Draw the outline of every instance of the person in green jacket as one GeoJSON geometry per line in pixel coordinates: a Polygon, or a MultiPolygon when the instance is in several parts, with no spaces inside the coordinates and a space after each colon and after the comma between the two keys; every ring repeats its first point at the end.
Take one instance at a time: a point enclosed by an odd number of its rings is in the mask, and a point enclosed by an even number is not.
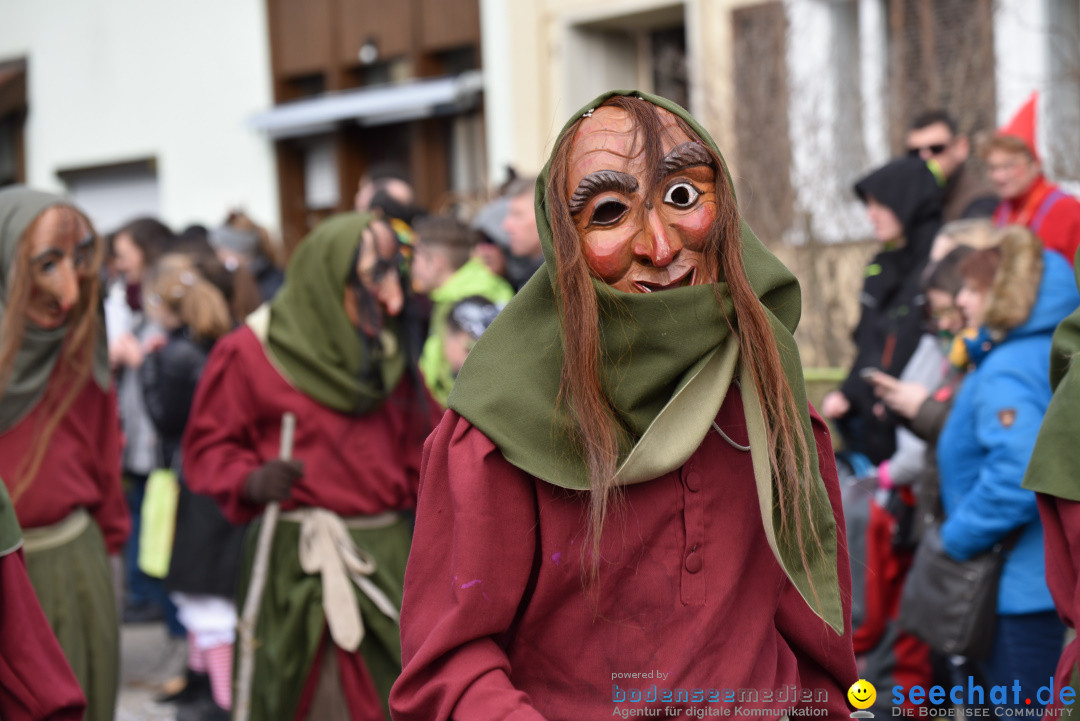
{"type": "Polygon", "coordinates": [[[447,217],[433,216],[418,220],[414,225],[415,246],[412,270],[413,287],[416,292],[427,295],[433,304],[429,334],[423,348],[419,365],[431,395],[445,408],[455,374],[446,356],[444,340],[446,322],[455,303],[470,296],[481,296],[499,307],[508,302],[515,293],[507,281],[491,272],[481,259],[470,257],[477,240],[474,232],[458,221],[447,217]]]}

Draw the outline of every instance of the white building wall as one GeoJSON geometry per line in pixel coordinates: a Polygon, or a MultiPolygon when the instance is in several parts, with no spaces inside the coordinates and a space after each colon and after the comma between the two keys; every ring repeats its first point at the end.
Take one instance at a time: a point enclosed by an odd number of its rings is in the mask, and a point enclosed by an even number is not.
{"type": "Polygon", "coordinates": [[[1048,22],[1046,11],[1046,0],[996,0],[993,32],[994,38],[997,113],[998,126],[1008,121],[1034,90],[1045,90],[1048,76],[1049,45],[1048,22]]]}
{"type": "Polygon", "coordinates": [[[177,228],[193,222],[218,223],[230,206],[243,206],[255,219],[272,227],[279,222],[273,145],[246,125],[251,116],[272,106],[271,73],[265,3],[261,0],[187,0],[180,2],[145,0],[0,0],[0,61],[24,57],[28,60],[27,176],[29,185],[62,191],[60,171],[148,158],[156,158],[162,220],[177,228]]]}
{"type": "MultiPolygon", "coordinates": [[[[731,10],[755,0],[481,0],[485,81],[485,108],[489,167],[492,179],[499,179],[506,162],[535,173],[548,155],[554,135],[581,101],[571,86],[576,75],[597,76],[598,64],[584,54],[598,48],[580,28],[599,19],[675,5],[684,7],[689,59],[696,72],[691,78],[691,108],[724,149],[734,145],[732,103],[731,10]]],[[[789,128],[792,151],[792,182],[797,194],[797,212],[810,213],[813,231],[819,240],[836,241],[870,237],[870,226],[852,190],[853,181],[889,160],[889,124],[907,120],[889,117],[888,95],[889,65],[887,0],[784,0],[788,21],[789,128]],[[857,73],[843,64],[858,63],[857,73]]],[[[1007,120],[1036,88],[1043,92],[1043,104],[1061,90],[1053,85],[1051,43],[1070,40],[1052,27],[1050,7],[1054,2],[1068,9],[1079,0],[995,0],[994,29],[995,73],[998,125],[1007,120]]],[[[790,240],[799,242],[803,225],[798,216],[790,240]]],[[[1046,117],[1038,132],[1052,132],[1052,125],[1046,117]]],[[[1058,134],[1071,116],[1061,116],[1058,134]]]]}
{"type": "Polygon", "coordinates": [[[999,126],[1008,122],[1034,91],[1039,91],[1036,127],[1038,149],[1044,160],[1044,169],[1053,180],[1062,184],[1069,192],[1080,193],[1080,179],[1075,175],[1080,165],[1075,158],[1080,151],[1080,132],[1077,128],[1080,121],[1080,28],[1078,0],[1000,0],[995,7],[994,28],[997,95],[997,120],[999,126]],[[1070,157],[1063,158],[1050,156],[1063,153],[1070,157]]]}
{"type": "Polygon", "coordinates": [[[545,160],[544,143],[552,131],[553,120],[548,117],[551,80],[546,69],[548,50],[545,40],[548,32],[548,20],[541,6],[541,0],[480,0],[482,57],[484,72],[484,111],[489,185],[494,186],[504,181],[507,166],[512,166],[521,174],[538,173],[545,160]]]}
{"type": "Polygon", "coordinates": [[[504,181],[505,167],[516,160],[515,145],[516,138],[515,125],[519,121],[515,115],[514,86],[519,80],[515,75],[513,48],[515,37],[509,30],[511,26],[510,11],[506,0],[480,0],[481,48],[484,68],[484,88],[487,156],[488,164],[487,172],[489,187],[504,181]]]}
{"type": "Polygon", "coordinates": [[[734,140],[731,95],[731,10],[758,0],[480,0],[485,84],[485,127],[490,179],[501,181],[506,164],[512,164],[522,173],[536,173],[546,161],[558,132],[573,112],[599,92],[621,85],[644,86],[641,63],[632,60],[629,48],[615,43],[606,48],[621,57],[621,66],[605,58],[601,66],[595,65],[605,39],[595,29],[623,17],[653,13],[680,13],[686,29],[690,107],[696,118],[711,132],[722,149],[732,147],[734,140]]]}
{"type": "MultiPolygon", "coordinates": [[[[869,169],[869,162],[880,162],[883,131],[873,123],[880,122],[883,113],[880,89],[881,69],[874,64],[882,59],[881,55],[869,50],[861,35],[875,30],[874,16],[860,15],[860,24],[839,22],[840,11],[851,10],[856,0],[787,0],[788,28],[789,123],[792,152],[792,184],[796,192],[796,214],[809,214],[811,231],[820,241],[833,242],[863,236],[870,229],[861,205],[852,192],[852,182],[869,169]],[[838,64],[842,63],[859,63],[858,76],[838,64]],[[864,158],[863,162],[853,162],[853,158],[864,158]]],[[[798,217],[787,240],[798,243],[803,240],[805,224],[798,217]]]]}
{"type": "Polygon", "coordinates": [[[862,123],[864,150],[871,168],[885,163],[889,157],[888,124],[886,114],[887,100],[888,43],[887,38],[887,20],[883,0],[858,0],[860,55],[860,85],[862,101],[862,123]]]}

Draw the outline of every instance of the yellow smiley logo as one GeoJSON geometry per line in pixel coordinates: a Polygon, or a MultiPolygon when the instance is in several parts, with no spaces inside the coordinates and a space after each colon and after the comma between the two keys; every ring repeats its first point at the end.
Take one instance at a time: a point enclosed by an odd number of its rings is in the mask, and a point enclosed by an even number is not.
{"type": "Polygon", "coordinates": [[[850,687],[847,693],[847,697],[850,704],[857,709],[866,709],[873,705],[876,699],[876,689],[872,684],[863,679],[860,679],[850,687]]]}

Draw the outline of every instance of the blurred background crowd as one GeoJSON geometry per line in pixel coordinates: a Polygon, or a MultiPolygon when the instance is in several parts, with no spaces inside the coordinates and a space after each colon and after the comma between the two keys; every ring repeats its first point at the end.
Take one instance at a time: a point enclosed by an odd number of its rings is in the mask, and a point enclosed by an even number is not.
{"type": "MultiPolygon", "coordinates": [[[[213,344],[276,296],[294,251],[321,221],[344,210],[371,213],[394,235],[420,324],[417,363],[432,398],[443,407],[470,347],[544,261],[534,210],[535,175],[561,120],[598,90],[636,86],[680,102],[711,129],[730,161],[743,215],[802,280],[806,313],[798,336],[814,403],[833,423],[844,485],[855,588],[855,643],[864,678],[882,687],[942,683],[973,673],[990,684],[1052,676],[1067,632],[1051,600],[1035,494],[1020,487],[1051,392],[1048,376],[1050,335],[1080,303],[1072,268],[1080,239],[1080,132],[1080,6],[1073,0],[772,0],[577,0],[406,0],[258,0],[159,7],[131,1],[30,3],[0,0],[0,186],[22,184],[64,192],[108,243],[102,281],[108,343],[122,420],[124,493],[133,528],[124,549],[123,622],[164,622],[188,662],[158,695],[194,718],[226,718],[232,695],[211,679],[231,671],[235,609],[209,609],[139,566],[146,483],[157,469],[181,469],[179,451],[200,371],[213,344]],[[946,549],[963,559],[1012,538],[999,593],[993,651],[983,660],[947,658],[896,624],[905,575],[924,529],[938,523],[946,549]]],[[[241,531],[224,530],[217,546],[238,557],[241,531]]]]}

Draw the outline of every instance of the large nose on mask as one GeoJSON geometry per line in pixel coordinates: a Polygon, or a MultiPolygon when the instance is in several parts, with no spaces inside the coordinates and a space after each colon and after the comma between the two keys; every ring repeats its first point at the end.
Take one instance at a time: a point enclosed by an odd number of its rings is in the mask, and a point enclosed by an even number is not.
{"type": "Polygon", "coordinates": [[[667,226],[662,218],[658,208],[646,209],[644,224],[644,229],[634,247],[634,253],[639,261],[647,261],[647,264],[657,267],[666,267],[673,261],[683,246],[677,233],[667,226]]]}
{"type": "Polygon", "coordinates": [[[68,261],[63,262],[58,270],[56,297],[62,311],[67,313],[77,304],[79,297],[78,275],[72,262],[68,261]]]}
{"type": "Polygon", "coordinates": [[[390,272],[378,285],[376,294],[376,298],[383,308],[385,313],[390,317],[396,317],[401,312],[404,301],[404,294],[399,276],[396,272],[390,272]]]}

